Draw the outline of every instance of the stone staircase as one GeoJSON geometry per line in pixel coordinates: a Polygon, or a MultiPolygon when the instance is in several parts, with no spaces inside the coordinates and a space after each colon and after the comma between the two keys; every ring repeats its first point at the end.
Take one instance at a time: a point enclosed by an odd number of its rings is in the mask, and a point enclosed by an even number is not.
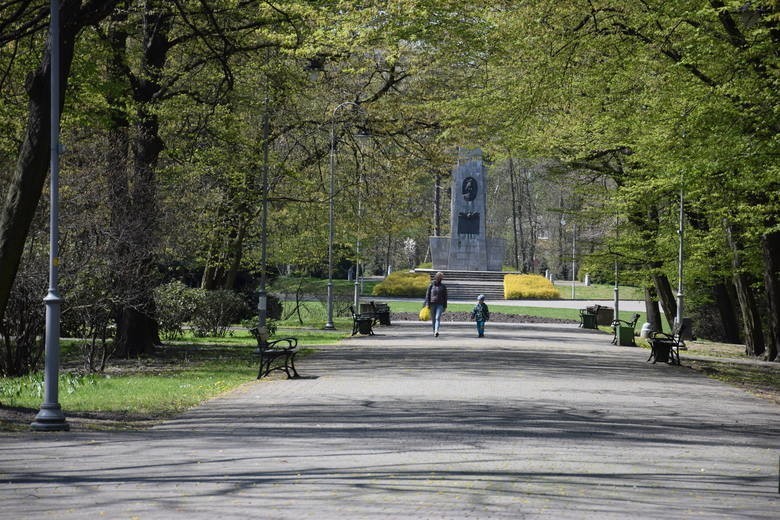
{"type": "MultiPolygon", "coordinates": [[[[484,294],[488,302],[491,301],[504,300],[504,292],[503,281],[504,275],[513,273],[497,271],[467,271],[443,270],[444,276],[443,283],[447,286],[449,300],[455,300],[476,301],[478,294],[484,294]]],[[[416,269],[415,272],[428,274],[432,278],[438,270],[426,269],[416,269]]]]}

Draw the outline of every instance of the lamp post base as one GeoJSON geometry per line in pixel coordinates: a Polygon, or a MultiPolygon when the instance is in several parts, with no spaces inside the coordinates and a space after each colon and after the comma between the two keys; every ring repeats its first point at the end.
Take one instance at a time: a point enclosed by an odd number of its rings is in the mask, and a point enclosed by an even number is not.
{"type": "Polygon", "coordinates": [[[69,431],[70,428],[62,411],[60,405],[56,404],[43,404],[35,419],[30,426],[33,431],[69,431]]]}

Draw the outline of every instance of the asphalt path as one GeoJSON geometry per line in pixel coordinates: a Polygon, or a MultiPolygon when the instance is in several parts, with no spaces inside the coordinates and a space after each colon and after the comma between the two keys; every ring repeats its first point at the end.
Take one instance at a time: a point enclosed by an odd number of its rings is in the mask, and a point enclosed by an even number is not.
{"type": "MultiPolygon", "coordinates": [[[[614,300],[570,300],[493,300],[487,301],[489,305],[515,306],[518,307],[538,307],[572,309],[580,309],[592,306],[597,304],[602,306],[614,308],[614,300]]],[[[641,300],[620,300],[619,305],[619,311],[642,312],[646,312],[645,302],[641,300]]],[[[403,301],[419,301],[422,305],[422,299],[396,298],[377,297],[376,300],[380,300],[384,302],[403,301]]],[[[451,300],[447,303],[453,303],[474,304],[476,300],[451,300]]],[[[363,300],[370,300],[375,298],[363,296],[363,300]]]]}
{"type": "Polygon", "coordinates": [[[396,518],[599,518],[775,519],[780,509],[778,465],[779,407],[683,367],[646,363],[646,349],[611,346],[609,334],[565,325],[488,324],[487,338],[478,339],[472,324],[446,324],[436,339],[427,324],[409,323],[377,328],[377,336],[352,338],[302,358],[297,365],[304,379],[256,381],[148,430],[131,432],[1,433],[0,443],[0,518],[222,519],[243,518],[396,518]]]}

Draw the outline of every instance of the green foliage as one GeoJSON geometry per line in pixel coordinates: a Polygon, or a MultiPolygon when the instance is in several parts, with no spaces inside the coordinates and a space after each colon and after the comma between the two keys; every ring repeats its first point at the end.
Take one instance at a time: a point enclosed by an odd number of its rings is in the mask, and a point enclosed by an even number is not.
{"type": "Polygon", "coordinates": [[[560,299],[560,293],[548,279],[539,275],[518,275],[510,274],[504,276],[504,289],[505,299],[560,299]]]}
{"type": "Polygon", "coordinates": [[[248,310],[246,302],[241,295],[232,291],[224,290],[209,291],[201,289],[189,288],[178,280],[158,287],[155,292],[155,299],[157,307],[161,334],[163,339],[170,340],[183,337],[185,323],[190,323],[198,336],[211,336],[224,337],[231,325],[239,322],[248,310]]]}
{"type": "Polygon", "coordinates": [[[223,337],[227,332],[230,325],[239,322],[242,316],[247,310],[245,301],[239,294],[228,290],[218,290],[212,291],[196,290],[196,298],[192,324],[196,335],[223,337]]]}
{"type": "Polygon", "coordinates": [[[392,273],[382,282],[376,285],[371,293],[375,296],[417,297],[425,297],[426,290],[430,284],[430,278],[427,274],[403,272],[397,271],[392,273]]]}
{"type": "Polygon", "coordinates": [[[155,290],[155,299],[159,329],[162,339],[170,340],[182,337],[184,324],[192,320],[196,310],[198,301],[197,290],[188,287],[180,281],[173,281],[169,283],[159,286],[155,290]]]}

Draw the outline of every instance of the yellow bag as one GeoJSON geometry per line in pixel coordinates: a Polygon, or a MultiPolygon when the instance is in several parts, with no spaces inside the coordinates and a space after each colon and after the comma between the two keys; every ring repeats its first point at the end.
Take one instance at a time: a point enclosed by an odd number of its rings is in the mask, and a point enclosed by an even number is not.
{"type": "Polygon", "coordinates": [[[430,309],[428,306],[424,306],[421,310],[419,314],[419,319],[422,321],[429,321],[431,318],[431,314],[430,309]]]}

